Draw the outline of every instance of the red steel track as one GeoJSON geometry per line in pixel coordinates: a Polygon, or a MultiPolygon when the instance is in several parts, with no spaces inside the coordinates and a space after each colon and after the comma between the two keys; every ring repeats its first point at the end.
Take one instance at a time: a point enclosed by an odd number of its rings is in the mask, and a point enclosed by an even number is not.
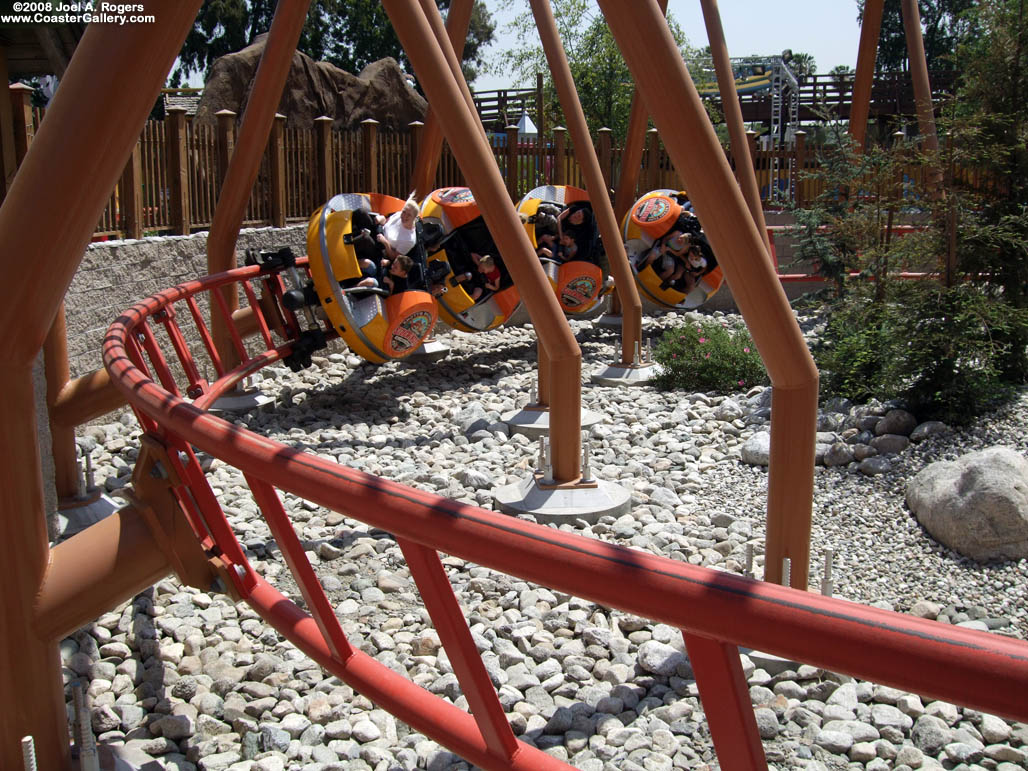
{"type": "Polygon", "coordinates": [[[703,568],[533,524],[382,479],[288,447],[207,413],[202,407],[247,374],[289,355],[289,343],[275,347],[248,282],[261,280],[258,267],[248,267],[183,284],[145,299],[121,315],[108,330],[103,349],[105,365],[115,385],[133,406],[146,433],[166,445],[177,476],[186,482],[175,492],[183,512],[203,545],[228,565],[235,589],[263,618],[326,669],[408,724],[484,769],[565,769],[567,765],[514,737],[438,556],[442,552],[579,597],[682,629],[722,768],[767,767],[735,646],[744,646],[1014,719],[1028,721],[1028,643],[951,626],[703,568]],[[276,490],[282,490],[395,535],[469,703],[472,715],[431,694],[350,645],[296,535],[276,490]],[[309,608],[307,613],[257,575],[247,560],[194,454],[195,447],[242,471],[309,608]],[[222,372],[195,297],[210,293],[212,309],[228,317],[212,289],[241,282],[259,321],[264,351],[248,354],[238,334],[234,336],[242,364],[233,372],[222,372]],[[207,386],[177,324],[174,306],[185,302],[220,379],[207,386]],[[159,321],[189,383],[180,388],[149,322],[159,321]],[[203,392],[192,404],[178,394],[203,392]]]}

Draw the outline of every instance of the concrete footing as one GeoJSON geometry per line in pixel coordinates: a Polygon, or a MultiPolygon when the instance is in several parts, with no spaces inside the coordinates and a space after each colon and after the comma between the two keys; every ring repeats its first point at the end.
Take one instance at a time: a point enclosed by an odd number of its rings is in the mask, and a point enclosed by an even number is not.
{"type": "Polygon", "coordinates": [[[257,388],[250,388],[243,391],[232,392],[215,401],[208,409],[209,412],[240,413],[252,411],[274,401],[273,397],[266,395],[257,388]]]}
{"type": "Polygon", "coordinates": [[[120,505],[107,496],[102,494],[91,498],[82,505],[63,508],[58,511],[56,529],[57,541],[62,541],[78,533],[113,513],[120,505]]]}
{"type": "MultiPolygon", "coordinates": [[[[529,407],[516,411],[514,411],[501,415],[501,421],[507,424],[511,432],[521,434],[533,439],[549,434],[549,410],[544,408],[534,408],[529,407]]],[[[581,414],[581,430],[587,430],[603,420],[603,415],[589,410],[582,409],[581,414]]]]}
{"type": "Polygon", "coordinates": [[[406,357],[406,361],[423,362],[433,362],[446,357],[450,351],[450,347],[434,338],[428,338],[417,349],[406,357]]]}
{"type": "Polygon", "coordinates": [[[503,487],[493,492],[494,507],[501,512],[515,515],[530,514],[541,524],[575,524],[576,520],[583,520],[591,524],[608,515],[618,517],[628,512],[631,507],[631,496],[629,491],[611,482],[595,480],[587,485],[547,489],[541,486],[537,475],[521,482],[503,487]]]}
{"type": "Polygon", "coordinates": [[[604,367],[591,375],[591,382],[601,385],[612,386],[633,387],[649,385],[659,369],[653,362],[637,366],[609,365],[604,367]]]}
{"type": "Polygon", "coordinates": [[[621,328],[623,321],[623,317],[619,314],[611,314],[606,312],[595,319],[593,323],[597,326],[608,327],[612,327],[621,328]]]}

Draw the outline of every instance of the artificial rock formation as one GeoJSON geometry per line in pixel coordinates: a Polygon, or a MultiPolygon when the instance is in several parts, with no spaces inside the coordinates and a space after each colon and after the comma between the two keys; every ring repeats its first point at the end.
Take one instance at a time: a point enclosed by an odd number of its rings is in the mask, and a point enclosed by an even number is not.
{"type": "Polygon", "coordinates": [[[1028,462],[1022,454],[1009,447],[996,446],[965,455],[954,461],[942,461],[931,464],[916,475],[907,485],[907,504],[930,535],[954,551],[979,561],[998,559],[1019,559],[1028,557],[1028,462]]]}
{"type": "MultiPolygon", "coordinates": [[[[332,118],[336,129],[356,128],[364,119],[373,118],[385,128],[401,128],[416,120],[424,120],[428,102],[407,83],[407,77],[394,58],[386,58],[370,64],[357,77],[327,62],[316,62],[302,52],[295,52],[278,111],[285,116],[289,127],[311,128],[315,118],[325,115],[332,118]]],[[[245,110],[267,35],[261,35],[250,45],[240,51],[222,57],[215,62],[196,113],[196,120],[213,124],[217,111],[229,109],[241,116],[245,110]]]]}

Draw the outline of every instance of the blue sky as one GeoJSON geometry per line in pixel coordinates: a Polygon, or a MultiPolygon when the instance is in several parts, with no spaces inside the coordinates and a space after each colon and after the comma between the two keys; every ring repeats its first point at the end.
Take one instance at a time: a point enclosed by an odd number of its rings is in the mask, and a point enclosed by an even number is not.
{"type": "MultiPolygon", "coordinates": [[[[730,55],[777,54],[786,49],[813,54],[819,73],[825,73],[837,65],[856,66],[859,32],[856,0],[722,0],[718,3],[730,55]]],[[[669,0],[669,11],[683,28],[691,45],[701,47],[708,43],[699,0],[669,0]]],[[[509,47],[512,41],[502,37],[503,25],[511,16],[497,12],[497,0],[485,0],[497,23],[497,43],[491,46],[490,55],[509,47]]],[[[520,87],[535,85],[515,83],[506,77],[486,74],[479,77],[472,86],[477,90],[520,87]]]]}

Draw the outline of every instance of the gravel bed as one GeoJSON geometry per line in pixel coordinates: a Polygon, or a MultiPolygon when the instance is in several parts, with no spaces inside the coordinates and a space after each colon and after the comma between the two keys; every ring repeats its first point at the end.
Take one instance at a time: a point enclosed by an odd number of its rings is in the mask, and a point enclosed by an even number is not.
{"type": "MultiPolygon", "coordinates": [[[[66,685],[83,685],[101,747],[147,768],[254,770],[466,769],[468,765],[320,670],[246,607],[166,579],[61,643],[66,685]]],[[[514,730],[524,740],[586,771],[719,768],[680,632],[444,555],[446,569],[514,730]]],[[[267,368],[259,386],[275,403],[233,420],[278,441],[416,487],[491,508],[493,489],[524,479],[537,462],[538,444],[508,432],[499,415],[524,405],[535,376],[536,341],[531,327],[511,327],[484,334],[444,333],[450,356],[435,364],[369,366],[340,347],[323,352],[308,371],[267,368]]],[[[575,531],[691,563],[742,574],[750,546],[757,578],[762,575],[767,468],[739,460],[746,441],[768,427],[761,388],[727,397],[584,385],[582,406],[604,416],[592,435],[592,470],[632,491],[633,511],[575,531]]],[[[1001,443],[1028,455],[1028,391],[1010,405],[965,429],[946,431],[913,444],[870,475],[857,464],[816,468],[810,585],[820,587],[824,550],[834,551],[833,593],[847,599],[1023,639],[1028,635],[1028,560],[981,565],[960,557],[928,537],[904,504],[906,481],[929,463],[1001,443]]],[[[1028,726],[798,663],[779,664],[756,653],[741,656],[770,769],[1021,769],[1028,766],[1028,726]]],[[[284,502],[308,555],[353,643],[420,685],[466,708],[455,676],[407,571],[400,549],[389,534],[287,494],[284,502]]],[[[237,469],[207,458],[208,478],[255,568],[294,600],[299,592],[237,469]]],[[[118,422],[87,428],[78,443],[91,457],[98,481],[112,496],[128,484],[138,447],[138,425],[127,415],[118,422]]],[[[619,331],[572,321],[583,350],[584,374],[615,360],[619,331]]],[[[645,319],[645,334],[653,335],[699,315],[645,319]]]]}

